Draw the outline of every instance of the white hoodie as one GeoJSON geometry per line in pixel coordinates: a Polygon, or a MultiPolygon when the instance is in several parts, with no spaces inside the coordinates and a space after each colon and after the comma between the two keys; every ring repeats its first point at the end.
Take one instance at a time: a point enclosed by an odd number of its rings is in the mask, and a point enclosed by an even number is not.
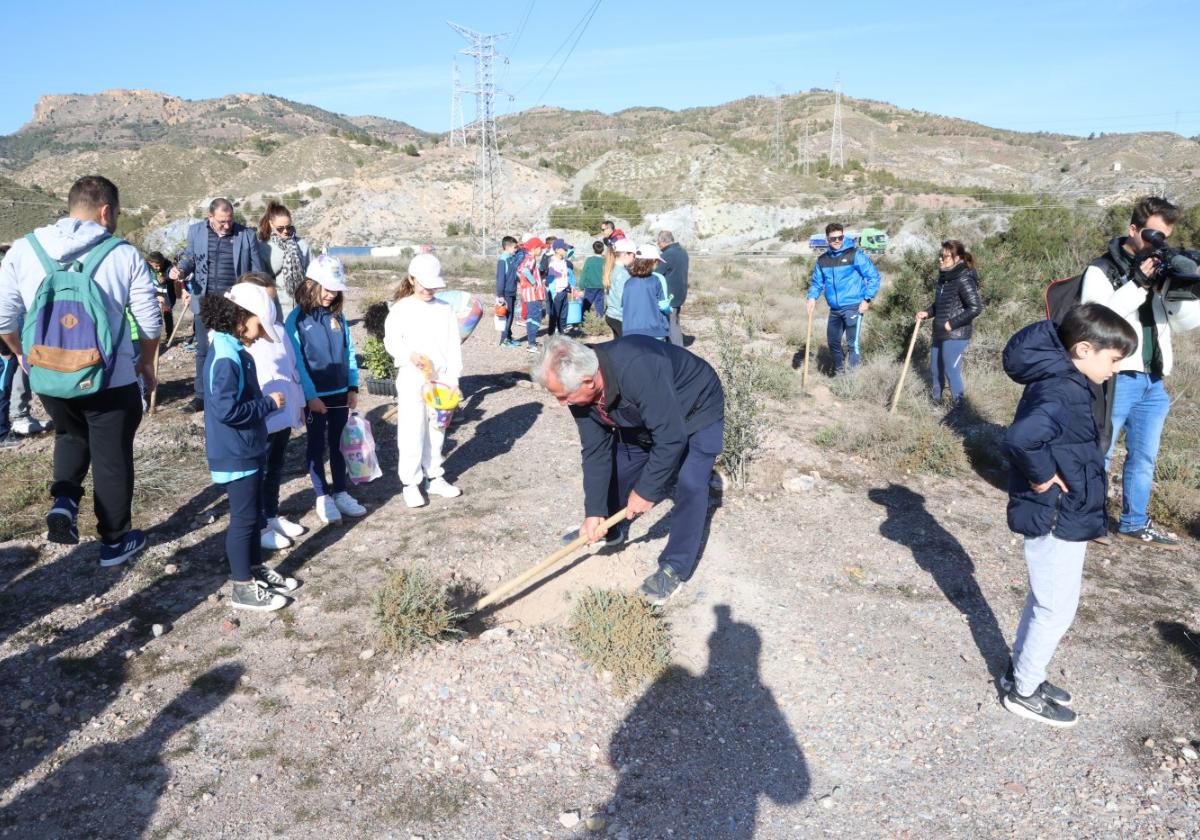
{"type": "Polygon", "coordinates": [[[276,330],[282,339],[274,342],[261,337],[249,346],[248,351],[254,360],[258,382],[265,396],[277,391],[282,392],[285,398],[284,408],[272,411],[266,418],[267,432],[271,434],[289,427],[298,430],[304,427],[302,411],[306,403],[299,380],[292,342],[284,335],[281,322],[276,321],[276,330]]]}
{"type": "MultiPolygon", "coordinates": [[[[120,335],[113,374],[106,387],[119,387],[135,382],[133,342],[124,315],[126,307],[130,309],[141,338],[159,338],[162,327],[162,312],[156,295],[153,276],[145,260],[133,245],[126,243],[116,247],[99,265],[94,278],[104,297],[113,336],[120,335]]],[[[24,318],[47,274],[31,245],[22,237],[14,242],[0,267],[0,334],[19,332],[24,318]]],[[[81,261],[107,232],[100,224],[71,218],[64,218],[33,233],[50,258],[63,262],[81,261]]]]}
{"type": "Polygon", "coordinates": [[[392,304],[384,325],[384,345],[395,361],[398,380],[418,370],[411,360],[412,353],[416,352],[429,357],[434,367],[434,379],[453,387],[457,386],[462,367],[461,343],[457,319],[451,306],[436,298],[427,304],[413,294],[392,304]]]}

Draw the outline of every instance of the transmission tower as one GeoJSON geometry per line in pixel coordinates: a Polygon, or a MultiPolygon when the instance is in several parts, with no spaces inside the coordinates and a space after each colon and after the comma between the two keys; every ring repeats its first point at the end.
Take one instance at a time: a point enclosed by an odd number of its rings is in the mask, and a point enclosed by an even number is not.
{"type": "Polygon", "coordinates": [[[777,85],[775,100],[775,113],[771,149],[771,161],[777,167],[782,167],[784,159],[784,139],[782,109],[782,94],[777,85]]]}
{"type": "Polygon", "coordinates": [[[810,175],[810,135],[811,119],[805,119],[803,123],[804,134],[800,152],[800,157],[802,174],[806,176],[810,175]]]}
{"type": "Polygon", "coordinates": [[[462,93],[472,94],[475,99],[475,118],[470,127],[477,144],[476,178],[473,193],[473,220],[476,233],[479,237],[481,254],[486,255],[495,238],[497,209],[497,189],[500,178],[500,162],[494,105],[496,89],[493,65],[497,55],[495,43],[509,34],[484,34],[448,21],[448,25],[467,40],[470,46],[459,52],[475,59],[475,79],[473,87],[461,88],[462,93]]]}
{"type": "Polygon", "coordinates": [[[466,147],[466,133],[461,101],[462,90],[458,65],[455,61],[452,65],[452,92],[450,114],[450,134],[449,143],[450,147],[466,147]]]}
{"type": "Polygon", "coordinates": [[[844,168],[844,160],[841,103],[841,85],[839,76],[835,77],[835,96],[829,155],[829,168],[844,168]]]}
{"type": "Polygon", "coordinates": [[[867,163],[867,169],[869,170],[873,169],[875,162],[875,135],[873,131],[869,136],[867,163]]]}

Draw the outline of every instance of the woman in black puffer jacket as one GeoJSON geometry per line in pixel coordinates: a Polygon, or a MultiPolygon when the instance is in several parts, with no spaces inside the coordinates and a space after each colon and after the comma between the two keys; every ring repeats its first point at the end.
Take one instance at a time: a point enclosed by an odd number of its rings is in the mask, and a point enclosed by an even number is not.
{"type": "Polygon", "coordinates": [[[939,258],[939,270],[934,303],[915,315],[917,321],[932,317],[934,322],[931,351],[932,398],[935,403],[941,403],[944,381],[949,381],[953,405],[958,405],[963,397],[964,387],[961,370],[963,355],[970,340],[972,330],[971,323],[982,311],[974,258],[961,241],[949,240],[942,243],[939,258]]]}

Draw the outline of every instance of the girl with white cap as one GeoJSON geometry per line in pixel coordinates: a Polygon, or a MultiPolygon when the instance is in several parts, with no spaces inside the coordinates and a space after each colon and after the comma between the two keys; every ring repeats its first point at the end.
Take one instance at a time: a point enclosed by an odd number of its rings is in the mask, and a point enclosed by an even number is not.
{"type": "Polygon", "coordinates": [[[295,305],[284,326],[295,350],[297,371],[306,401],[307,457],[309,474],[316,496],[316,514],[323,523],[339,522],[342,516],[361,517],[367,512],[346,490],[347,473],[345,460],[340,451],[340,439],[350,413],[356,408],[359,379],[355,350],[343,310],[343,294],[346,290],[344,267],[339,259],[323,254],[310,262],[304,282],[296,288],[295,305]],[[325,474],[326,449],[329,457],[331,477],[327,482],[325,474]]]}
{"type": "Polygon", "coordinates": [[[443,429],[425,402],[425,389],[433,380],[447,385],[457,392],[462,366],[461,344],[456,316],[450,305],[434,297],[435,290],[445,287],[439,260],[433,254],[419,254],[410,261],[407,277],[397,290],[384,326],[384,343],[396,366],[398,469],[406,505],[413,508],[427,504],[420,485],[425,478],[427,493],[445,498],[458,497],[462,491],[446,481],[442,465],[443,429]]]}
{"type": "Polygon", "coordinates": [[[287,595],[298,587],[298,582],[262,565],[260,540],[262,479],[260,475],[267,443],[267,417],[285,407],[287,400],[282,390],[264,396],[259,386],[254,360],[246,348],[260,338],[276,343],[282,338],[276,328],[274,305],[263,288],[249,283],[237,283],[224,295],[206,295],[201,300],[201,317],[209,329],[210,343],[202,370],[205,405],[206,454],[213,482],[225,488],[229,498],[230,517],[226,532],[225,548],[232,579],[232,607],[263,612],[280,609],[288,603],[287,595]]]}

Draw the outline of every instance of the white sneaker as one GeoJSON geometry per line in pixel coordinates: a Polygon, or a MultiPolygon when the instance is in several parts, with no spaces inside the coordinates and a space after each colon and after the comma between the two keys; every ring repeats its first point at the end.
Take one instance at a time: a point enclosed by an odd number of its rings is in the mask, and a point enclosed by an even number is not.
{"type": "Polygon", "coordinates": [[[305,528],[301,525],[291,521],[283,517],[273,517],[268,520],[268,526],[277,533],[289,538],[295,538],[305,533],[305,528]]]}
{"type": "Polygon", "coordinates": [[[421,491],[419,485],[405,485],[402,493],[404,501],[409,508],[418,508],[426,505],[426,500],[421,491]]]}
{"type": "Polygon", "coordinates": [[[355,518],[365,516],[368,511],[345,491],[334,493],[332,498],[337,510],[343,515],[355,518]]]}
{"type": "Polygon", "coordinates": [[[332,497],[328,496],[319,496],[316,501],[316,512],[319,520],[325,524],[340,522],[341,518],[341,514],[332,497]]]}
{"type": "Polygon", "coordinates": [[[19,436],[31,436],[39,434],[47,430],[45,426],[35,418],[29,417],[20,417],[13,420],[11,426],[11,431],[19,436]]]}
{"type": "Polygon", "coordinates": [[[269,527],[260,532],[260,545],[263,550],[279,550],[293,546],[292,540],[269,527]]]}
{"type": "Polygon", "coordinates": [[[427,486],[427,492],[432,495],[436,495],[443,498],[454,498],[461,496],[462,492],[459,488],[449,483],[442,477],[436,477],[428,481],[427,486]]]}

